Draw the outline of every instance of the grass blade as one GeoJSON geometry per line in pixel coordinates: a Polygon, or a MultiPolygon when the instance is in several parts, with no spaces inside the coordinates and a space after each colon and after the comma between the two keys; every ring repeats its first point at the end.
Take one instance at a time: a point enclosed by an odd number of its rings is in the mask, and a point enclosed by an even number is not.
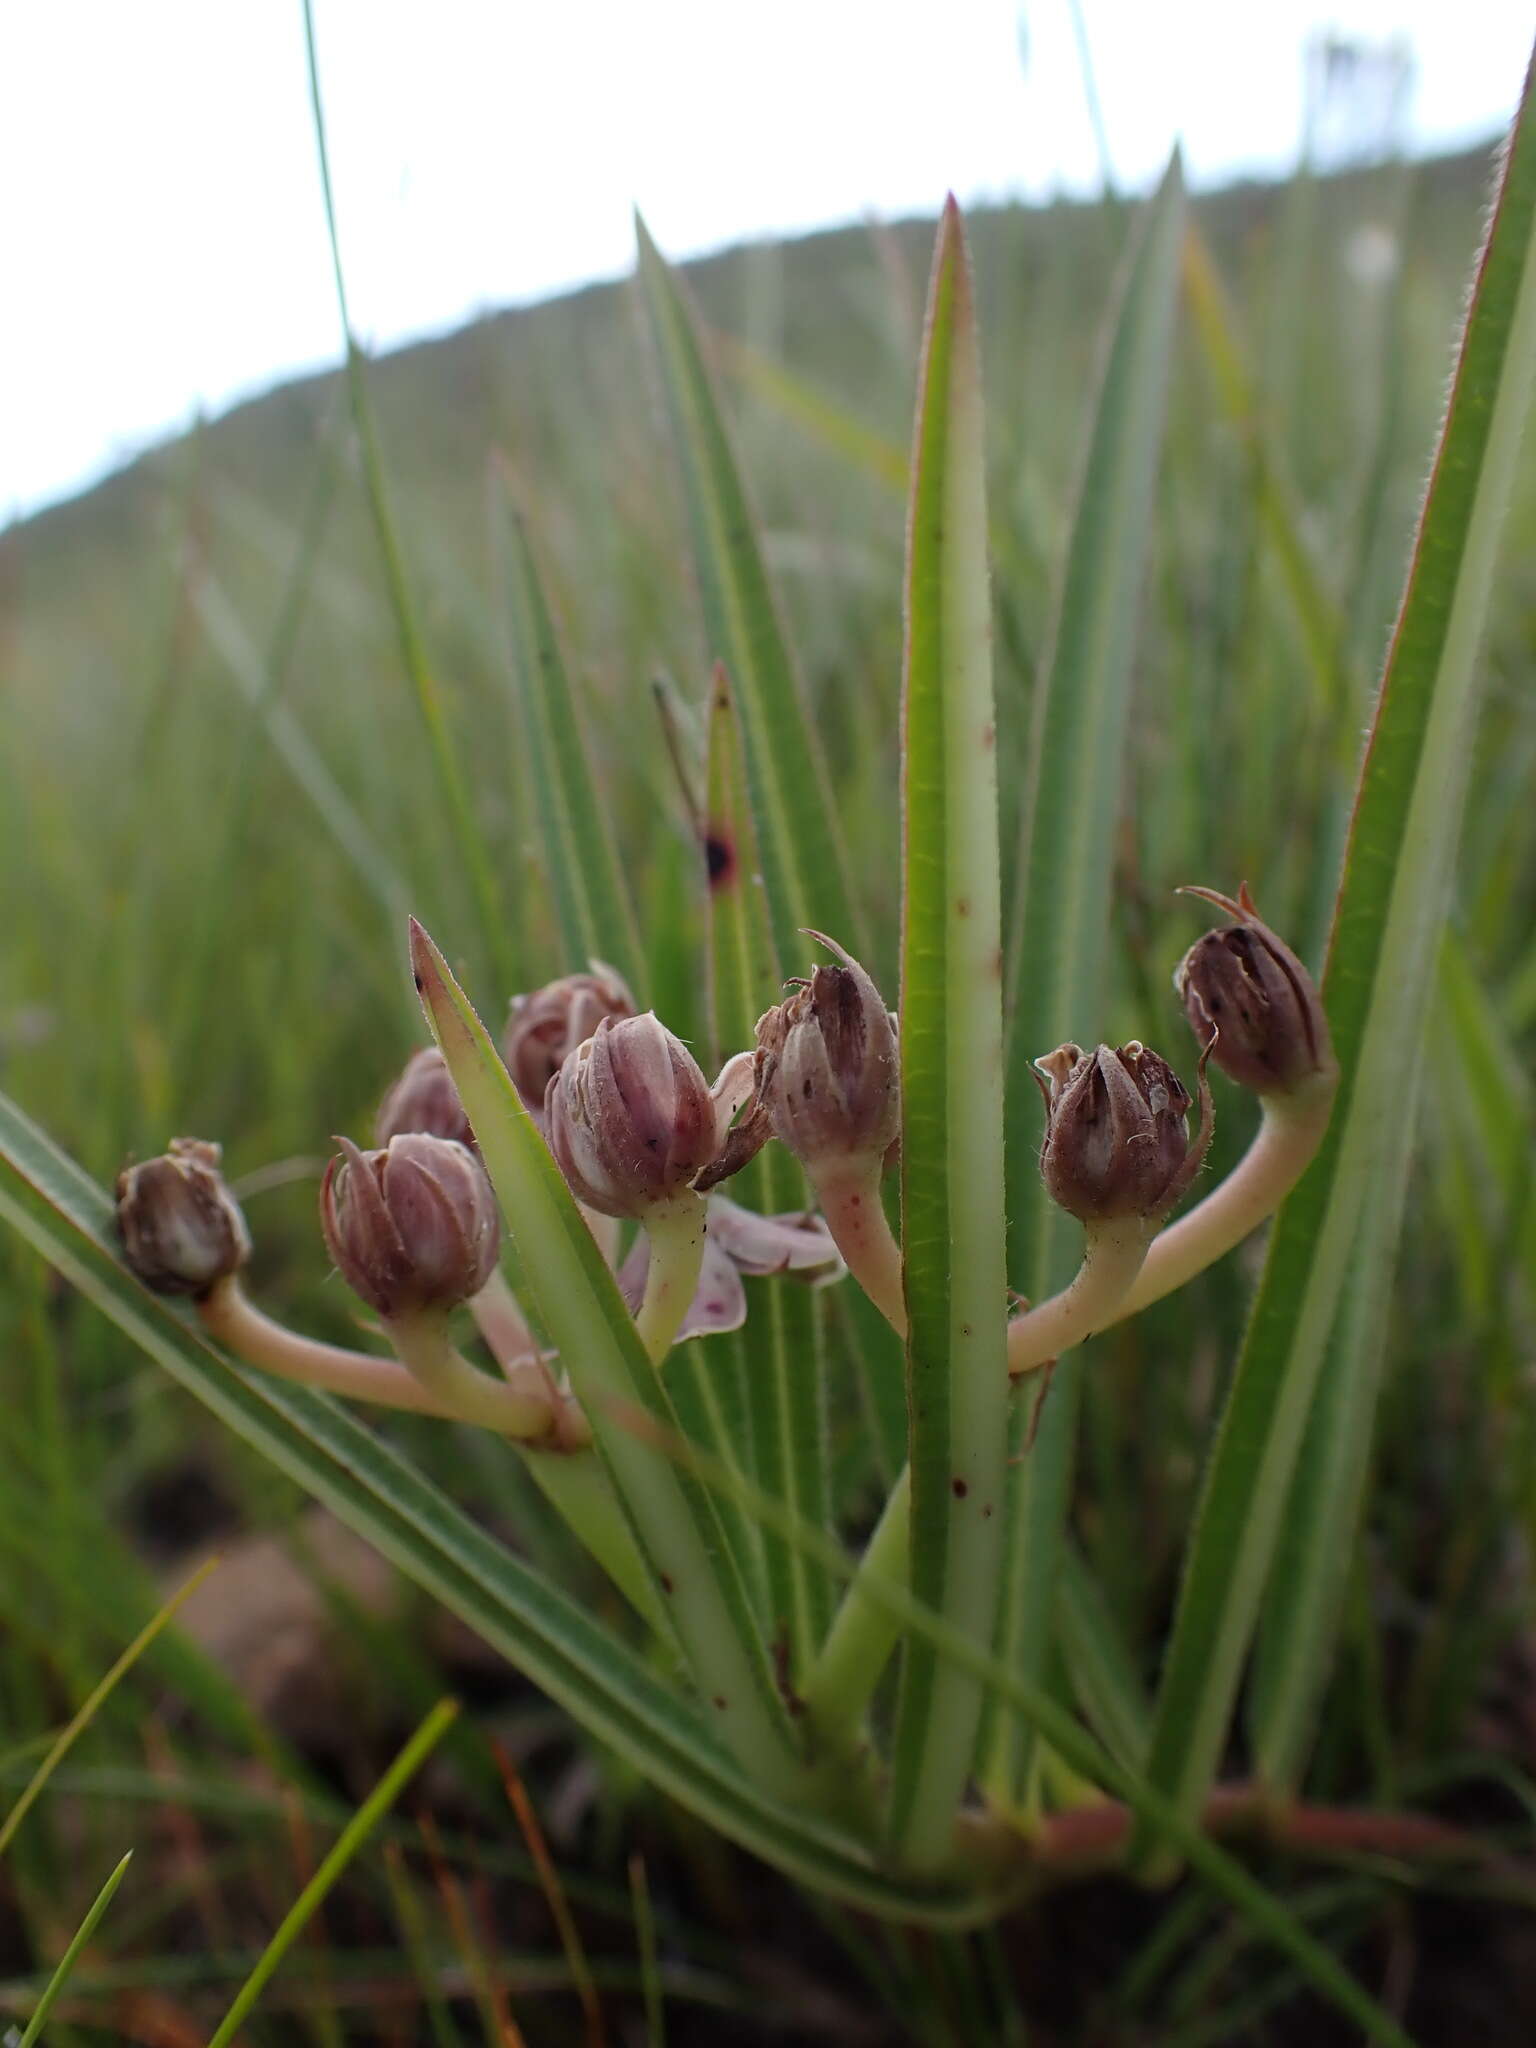
{"type": "Polygon", "coordinates": [[[316,53],[312,0],[304,0],[304,22],[311,106],[338,308],[343,330],[347,381],[367,492],[404,668],[424,727],[444,809],[473,890],[487,959],[503,987],[513,987],[516,975],[493,862],[454,745],[446,711],[420,631],[390,507],[379,440],[368,389],[364,358],[351,325],[342,266],[316,53]]]}
{"type": "MultiPolygon", "coordinates": [[[[1368,1205],[1391,1202],[1406,1170],[1414,1073],[1462,812],[1481,680],[1475,658],[1536,362],[1536,126],[1528,77],[1479,271],[1359,786],[1330,945],[1325,995],[1343,1076],[1332,1128],[1318,1159],[1278,1218],[1245,1342],[1207,1473],[1157,1707],[1148,1775],[1185,1813],[1196,1809],[1216,1767],[1282,1517],[1292,1499],[1298,1451],[1343,1290],[1371,1284],[1352,1257],[1368,1205]]],[[[1312,1579],[1286,1602],[1287,1628],[1299,1668],[1321,1673],[1313,1636],[1332,1632],[1326,1554],[1349,1546],[1358,1499],[1359,1456],[1345,1456],[1313,1501],[1312,1579]]],[[[1295,1731],[1312,1715],[1312,1687],[1301,1684],[1271,1696],[1259,1738],[1261,1757],[1293,1766],[1300,1753],[1295,1731]]],[[[1370,1346],[1340,1370],[1358,1376],[1348,1429],[1370,1432],[1370,1346]]]]}
{"type": "Polygon", "coordinates": [[[133,1854],[130,1850],[121,1860],[109,1876],[75,1933],[35,2008],[25,2030],[16,2042],[16,2048],[34,2048],[55,2003],[66,1987],[79,1958],[104,1915],[129,1866],[133,1854]]]}
{"type": "MultiPolygon", "coordinates": [[[[733,691],[723,667],[717,667],[710,698],[706,832],[711,1014],[716,1051],[721,1057],[754,1043],[756,1019],[778,999],[786,963],[778,956],[769,920],[747,792],[743,742],[733,691]]],[[[825,1389],[816,1294],[791,1279],[753,1285],[751,1316],[739,1339],[750,1406],[754,1470],[765,1490],[814,1527],[831,1528],[825,1389]]],[[[804,1673],[824,1633],[831,1607],[830,1586],[817,1560],[768,1531],[756,1532],[764,1552],[770,1617],[787,1645],[792,1673],[804,1673]]],[[[803,1172],[785,1147],[772,1143],[730,1189],[733,1197],[770,1214],[789,1213],[808,1204],[803,1172]]]]}
{"type": "MultiPolygon", "coordinates": [[[[1038,1104],[1029,1063],[1066,1039],[1094,1040],[1104,1007],[1113,856],[1124,779],[1133,641],[1163,432],[1185,208],[1180,166],[1175,158],[1129,252],[1092,419],[1052,636],[1036,693],[1011,933],[1008,1102],[1010,1158],[1028,1161],[1039,1147],[1038,1104]]],[[[1045,1669],[1076,1436],[1078,1359],[1062,1360],[1010,1498],[999,1646],[1005,1662],[1035,1678],[1045,1669]]],[[[1010,1276],[1033,1299],[1042,1299],[1069,1278],[1077,1235],[1029,1174],[1011,1191],[1010,1276]]],[[[989,1744],[988,1777],[999,1798],[1022,1795],[1029,1776],[1029,1737],[999,1723],[989,1744]]],[[[1014,1451],[1025,1453],[1032,1401],[1014,1414],[1014,1451]]]]}
{"type": "Polygon", "coordinates": [[[500,544],[513,673],[532,759],[532,783],[543,829],[545,857],[566,954],[564,971],[575,972],[597,957],[617,968],[643,1003],[645,996],[644,964],[635,916],[610,824],[610,809],[599,796],[576,699],[524,519],[513,504],[505,475],[497,470],[493,514],[500,544]]]}
{"type": "Polygon", "coordinates": [[[559,1351],[593,1426],[596,1441],[704,1697],[732,1747],[764,1785],[787,1792],[801,1777],[788,1723],[734,1558],[725,1542],[712,1501],[659,1447],[680,1434],[677,1418],[658,1371],[651,1365],[603,1256],[481,1024],[429,938],[413,924],[413,962],[423,1006],[473,1126],[517,1250],[531,1313],[559,1351]]]}
{"type": "Polygon", "coordinates": [[[432,1709],[342,1831],[281,1922],[209,2042],[209,2048],[228,2048],[300,1933],[460,1711],[457,1701],[445,1698],[432,1709]]]}
{"type": "Polygon", "coordinates": [[[797,956],[800,930],[810,927],[830,932],[857,953],[861,946],[830,787],[818,742],[802,701],[747,498],[693,317],[684,294],[641,221],[637,221],[640,281],[661,367],[667,404],[682,469],[694,554],[712,657],[724,662],[738,696],[753,811],[774,938],[782,959],[797,956]]]}
{"type": "MultiPolygon", "coordinates": [[[[903,757],[905,841],[901,994],[903,1258],[907,1305],[912,1591],[961,1632],[986,1643],[994,1625],[1006,1467],[1008,1381],[999,1304],[1005,1293],[1000,875],[981,385],[971,280],[959,210],[951,199],[942,218],[934,260],[916,430],[908,545],[903,757]]],[[[892,1835],[898,1851],[919,1867],[937,1863],[949,1849],[954,1811],[969,1774],[983,1696],[973,1676],[939,1660],[928,1644],[907,1645],[893,1765],[892,1835]]]]}
{"type": "Polygon", "coordinates": [[[0,1826],[0,1856],[5,1852],[25,1816],[38,1799],[55,1770],[95,1716],[110,1693],[173,1618],[176,1612],[217,1565],[216,1557],[205,1563],[144,1627],[95,1686],[78,1711],[58,1733],[29,1782],[0,1826]]]}

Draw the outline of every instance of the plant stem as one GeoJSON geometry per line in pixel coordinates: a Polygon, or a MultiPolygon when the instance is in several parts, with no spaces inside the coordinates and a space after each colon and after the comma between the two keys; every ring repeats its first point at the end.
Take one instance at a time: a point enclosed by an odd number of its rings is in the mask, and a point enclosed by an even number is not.
{"type": "Polygon", "coordinates": [[[506,1381],[498,1381],[475,1369],[449,1342],[447,1314],[442,1311],[428,1310],[395,1316],[386,1323],[387,1334],[408,1372],[452,1415],[518,1439],[538,1441],[559,1431],[562,1405],[544,1366],[535,1360],[514,1366],[506,1381]]]}
{"type": "Polygon", "coordinates": [[[881,1162],[879,1156],[845,1162],[811,1176],[825,1222],[852,1275],[899,1336],[905,1337],[908,1328],[903,1288],[901,1255],[880,1199],[881,1162]]]}
{"type": "Polygon", "coordinates": [[[669,1352],[699,1283],[706,1231],[706,1207],[703,1199],[689,1192],[670,1205],[653,1209],[643,1220],[651,1250],[644,1295],[635,1321],[638,1333],[652,1363],[659,1366],[669,1352]]]}
{"type": "Polygon", "coordinates": [[[1312,1161],[1328,1125],[1337,1084],[1337,1073],[1328,1073],[1295,1095],[1263,1097],[1260,1129],[1240,1163],[1205,1199],[1154,1239],[1141,1272],[1110,1321],[1126,1318],[1177,1289],[1240,1243],[1276,1209],[1312,1161]]]}
{"type": "Polygon", "coordinates": [[[308,1339],[262,1313],[245,1295],[235,1275],[224,1278],[196,1305],[205,1330],[220,1344],[250,1364],[299,1384],[397,1409],[445,1417],[455,1412],[396,1362],[308,1339]]]}
{"type": "MultiPolygon", "coordinates": [[[[910,1549],[910,1468],[904,1469],[893,1488],[804,1689],[806,1707],[823,1738],[841,1743],[861,1718],[900,1633],[900,1626],[889,1606],[864,1598],[864,1589],[873,1577],[902,1587],[907,1584],[910,1549]]],[[[1084,1262],[1068,1287],[1013,1322],[1009,1330],[1009,1371],[1014,1380],[1041,1366],[1112,1321],[1117,1303],[1137,1274],[1147,1251],[1148,1226],[1137,1217],[1087,1227],[1084,1262]]]]}
{"type": "Polygon", "coordinates": [[[1085,1260],[1067,1288],[1009,1322],[1008,1338],[1009,1374],[1015,1379],[1050,1362],[1119,1318],[1122,1302],[1142,1269],[1155,1226],[1135,1216],[1085,1226],[1085,1260]]]}
{"type": "Polygon", "coordinates": [[[480,1292],[470,1299],[468,1306],[483,1339],[504,1371],[509,1373],[516,1362],[538,1354],[538,1346],[503,1274],[498,1268],[480,1292]]]}

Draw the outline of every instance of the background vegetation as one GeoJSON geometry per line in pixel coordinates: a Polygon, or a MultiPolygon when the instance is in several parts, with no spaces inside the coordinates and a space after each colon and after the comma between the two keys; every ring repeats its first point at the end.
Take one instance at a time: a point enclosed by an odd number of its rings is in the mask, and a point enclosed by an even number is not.
{"type": "MultiPolygon", "coordinates": [[[[403,964],[405,906],[444,942],[483,1011],[565,969],[505,650],[504,598],[487,505],[496,462],[524,503],[594,717],[599,766],[642,915],[653,1000],[678,1031],[700,1038],[701,870],[678,772],[693,774],[708,658],[653,358],[627,285],[489,321],[369,371],[407,573],[474,811],[493,853],[501,960],[490,959],[400,663],[339,378],[267,396],[6,536],[0,550],[6,719],[0,762],[0,1082],[101,1178],[182,1130],[221,1138],[256,1232],[261,1291],[316,1334],[344,1335],[353,1311],[318,1247],[314,1187],[332,1130],[365,1131],[383,1086],[421,1034],[403,964]],[[665,744],[655,684],[681,709],[665,744]]],[[[200,2041],[324,1846],[446,1684],[473,1701],[415,1794],[386,1833],[393,1859],[360,1865],[248,2026],[249,2041],[507,2040],[505,2004],[534,2041],[582,2038],[583,2014],[486,1738],[493,1728],[528,1771],[619,2028],[643,2039],[641,1981],[665,1994],[672,2039],[954,2039],[1209,2040],[1332,2039],[1305,1990],[1200,1893],[1167,1907],[1107,1886],[972,1943],[904,1940],[806,1903],[650,1800],[507,1673],[367,1563],[8,1235],[0,1238],[0,1770],[13,1785],[208,1541],[235,1553],[109,1703],[11,1844],[0,1877],[0,2018],[18,2016],[123,1849],[142,1852],[75,1979],[61,2040],[200,2041]],[[661,1960],[645,1969],[626,1859],[641,1847],[651,1876],[661,1960]]],[[[1130,793],[1116,847],[1114,1007],[1081,1030],[1186,1049],[1167,971],[1197,929],[1173,886],[1251,880],[1266,918],[1319,958],[1363,729],[1437,419],[1489,170],[1482,156],[1222,195],[1195,207],[1135,670],[1130,793]]],[[[1534,1740],[1529,1563],[1536,1471],[1528,1382],[1536,1291],[1531,1054],[1536,1035],[1535,473],[1522,466],[1487,640],[1487,709],[1438,995],[1371,1497],[1311,1789],[1332,1800],[1413,1801],[1517,1842],[1528,1829],[1534,1740]]],[[[896,986],[895,716],[906,453],[931,223],[733,253],[691,272],[837,789],[876,974],[896,986]]],[[[1005,842],[1105,311],[1130,215],[1114,204],[981,214],[971,224],[987,378],[1005,842]]],[[[1074,1534],[1151,1678],[1213,1413],[1238,1342],[1253,1263],[1241,1257],[1103,1341],[1089,1374],[1074,1534]]],[[[1269,1875],[1426,2040],[1519,2038],[1529,1917],[1488,1897],[1517,1881],[1366,1867],[1269,1875]]],[[[560,1539],[495,1444],[403,1421],[390,1425],[459,1498],[535,1554],[560,1539]]],[[[870,1422],[843,1389],[835,1439],[846,1495],[874,1502],[870,1422]]],[[[1249,1109],[1223,1090],[1217,1169],[1247,1140],[1249,1109]]]]}

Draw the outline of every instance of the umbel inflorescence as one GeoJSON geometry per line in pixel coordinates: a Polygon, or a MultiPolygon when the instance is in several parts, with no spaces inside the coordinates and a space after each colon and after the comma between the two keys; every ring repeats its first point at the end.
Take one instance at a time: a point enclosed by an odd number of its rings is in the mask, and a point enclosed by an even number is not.
{"type": "MultiPolygon", "coordinates": [[[[739,1328],[748,1313],[743,1273],[827,1283],[850,1273],[897,1330],[905,1329],[901,1257],[879,1195],[901,1128],[898,1025],[867,972],[831,940],[812,934],[832,955],[759,1020],[756,1046],[732,1056],[712,1085],[685,1045],[602,963],[514,999],[501,1046],[507,1072],[610,1265],[656,1366],[680,1338],[739,1328]],[[758,1216],[718,1191],[766,1143],[784,1144],[804,1165],[817,1207],[787,1216],[758,1216]],[[639,1225],[624,1255],[623,1224],[639,1225]]],[[[369,1151],[344,1138],[322,1181],[319,1219],[333,1265],[377,1320],[394,1358],[317,1342],[265,1316],[244,1291],[251,1236],[221,1173],[217,1144],[177,1138],[164,1156],[126,1169],[117,1184],[118,1222],[127,1262],[153,1289],[190,1296],[211,1335],[250,1364],[344,1396],[479,1424],[539,1453],[578,1454],[593,1436],[557,1355],[542,1350],[500,1268],[502,1218],[444,1054],[434,1046],[417,1052],[383,1098],[369,1151]],[[495,1369],[476,1365],[455,1346],[449,1320],[466,1303],[495,1369]]],[[[1069,1288],[1008,1321],[1008,1366],[1014,1378],[1182,1284],[1262,1222],[1306,1165],[1325,1126],[1336,1075],[1323,1011],[1306,968],[1259,916],[1245,888],[1236,900],[1201,890],[1230,920],[1194,943],[1174,977],[1199,1049],[1194,1097],[1166,1059],[1141,1044],[1059,1047],[1036,1061],[1046,1117],[1038,1165],[1050,1196],[1084,1226],[1084,1265],[1069,1288]],[[1237,1169],[1176,1224],[1166,1220],[1196,1181],[1212,1131],[1207,1058],[1261,1098],[1262,1127],[1237,1169]]]]}

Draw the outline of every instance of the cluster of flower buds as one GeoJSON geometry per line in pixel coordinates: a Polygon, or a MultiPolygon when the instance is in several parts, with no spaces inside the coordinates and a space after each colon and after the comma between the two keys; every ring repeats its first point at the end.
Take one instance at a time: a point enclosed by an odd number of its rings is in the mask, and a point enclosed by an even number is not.
{"type": "Polygon", "coordinates": [[[1070,1041],[1036,1062],[1048,1117],[1040,1158],[1042,1177],[1053,1200],[1086,1224],[1134,1216],[1152,1219],[1168,1211],[1187,1189],[1201,1163],[1209,1136],[1208,1115],[1193,1147],[1188,1140],[1185,1121],[1193,1101],[1177,1074],[1159,1055],[1135,1041],[1116,1049],[1101,1044],[1092,1054],[1070,1041]]]}
{"type": "Polygon", "coordinates": [[[127,1263],[139,1278],[157,1292],[200,1297],[245,1264],[250,1254],[251,1241],[244,1217],[220,1172],[221,1149],[215,1142],[177,1137],[163,1156],[125,1168],[116,1182],[117,1224],[127,1263]]]}
{"type": "Polygon", "coordinates": [[[1312,978],[1296,955],[1260,918],[1245,883],[1236,900],[1206,888],[1186,891],[1222,908],[1235,922],[1204,934],[1188,951],[1175,974],[1175,985],[1195,1034],[1204,1041],[1216,1033],[1211,1057],[1231,1079],[1263,1096],[1287,1096],[1336,1071],[1327,1021],[1312,978]]]}
{"type": "Polygon", "coordinates": [[[501,1217],[487,1177],[476,1156],[461,1142],[418,1131],[393,1135],[385,1147],[364,1153],[346,1137],[338,1140],[343,1152],[327,1166],[320,1197],[321,1226],[333,1260],[350,1287],[386,1321],[424,1311],[450,1309],[482,1290],[495,1269],[501,1237],[501,1217]]]}
{"type": "Polygon", "coordinates": [[[572,1052],[595,1034],[604,1019],[629,1019],[637,1015],[634,999],[620,974],[603,963],[594,961],[588,972],[560,978],[531,993],[514,996],[503,1037],[502,1051],[507,1069],[526,1108],[536,1121],[542,1119],[548,1087],[572,1052]]]}

